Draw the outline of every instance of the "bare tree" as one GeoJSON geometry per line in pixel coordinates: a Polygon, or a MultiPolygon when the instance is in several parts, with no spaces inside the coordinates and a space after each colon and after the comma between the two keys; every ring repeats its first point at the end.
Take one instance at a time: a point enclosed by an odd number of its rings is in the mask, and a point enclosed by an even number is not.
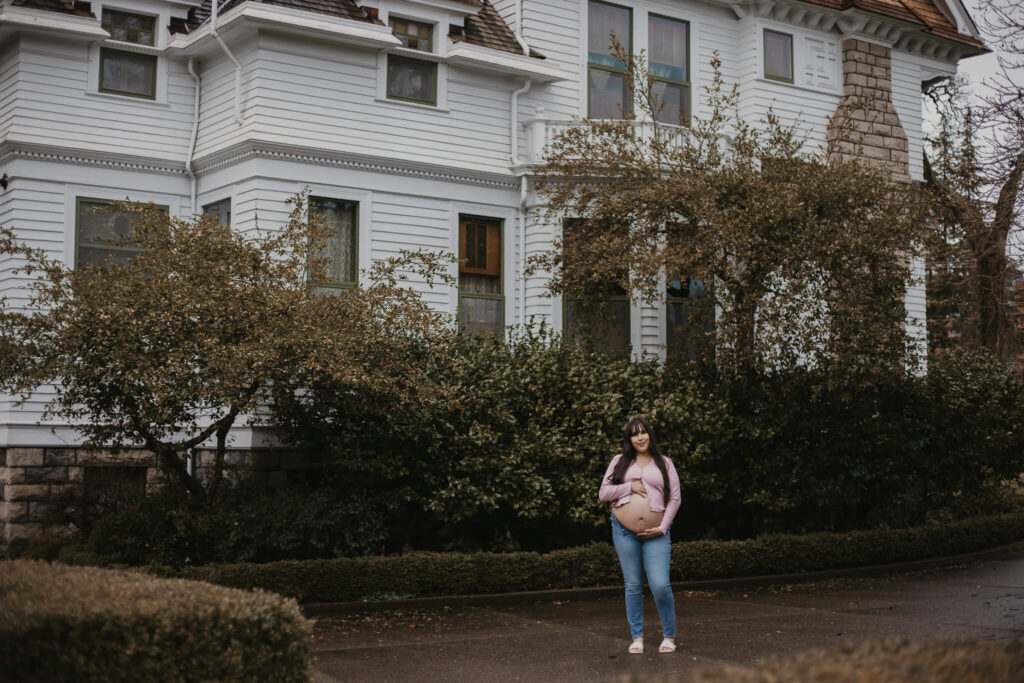
{"type": "Polygon", "coordinates": [[[984,81],[986,92],[978,103],[970,104],[963,81],[951,80],[934,83],[926,90],[940,117],[935,133],[929,137],[925,160],[925,182],[935,200],[938,229],[932,252],[931,312],[933,320],[930,332],[933,348],[950,345],[949,336],[960,336],[958,343],[981,349],[1009,360],[1021,350],[1012,291],[1012,278],[1020,269],[1019,257],[1014,257],[1011,241],[1020,234],[1024,212],[1021,177],[1024,166],[1024,99],[1020,85],[1024,80],[1024,11],[1016,0],[994,0],[983,7],[980,16],[982,28],[999,51],[997,73],[984,81]]]}

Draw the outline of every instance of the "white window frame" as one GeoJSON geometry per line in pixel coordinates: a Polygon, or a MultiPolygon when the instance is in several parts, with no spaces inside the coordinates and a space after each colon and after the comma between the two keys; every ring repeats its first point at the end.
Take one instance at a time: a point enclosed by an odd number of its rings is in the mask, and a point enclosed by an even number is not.
{"type": "MultiPolygon", "coordinates": [[[[702,104],[700,97],[702,82],[697,58],[701,53],[701,34],[703,26],[701,15],[693,11],[665,2],[643,2],[639,0],[605,0],[610,4],[631,9],[633,30],[632,45],[633,53],[648,52],[649,44],[648,27],[650,14],[689,23],[688,66],[690,78],[690,107],[691,119],[700,113],[702,104]]],[[[581,28],[580,32],[578,66],[578,80],[580,87],[578,114],[581,118],[586,118],[588,111],[588,78],[589,0],[580,0],[579,7],[581,28]]]]}
{"type": "Polygon", "coordinates": [[[794,88],[833,95],[842,95],[842,38],[832,34],[808,30],[794,25],[759,18],[755,23],[757,42],[757,80],[784,88],[794,88]],[[765,77],[764,34],[765,29],[792,36],[793,46],[793,83],[765,77]],[[806,83],[806,69],[811,58],[809,42],[813,40],[826,42],[826,57],[833,60],[831,71],[831,83],[828,87],[806,83]],[[831,43],[833,49],[828,48],[831,43]]]}
{"type": "MultiPolygon", "coordinates": [[[[459,236],[459,226],[460,216],[477,216],[501,221],[501,237],[502,263],[501,285],[504,298],[504,316],[506,337],[512,324],[522,322],[515,317],[515,309],[520,285],[515,268],[516,248],[515,236],[518,229],[516,222],[516,211],[506,206],[490,204],[452,201],[449,208],[449,251],[457,259],[460,253],[459,236]]],[[[449,266],[449,272],[454,279],[455,284],[449,287],[449,301],[448,312],[457,317],[459,310],[459,263],[454,263],[449,266]]]]}
{"type": "Polygon", "coordinates": [[[87,96],[135,103],[145,106],[168,106],[168,83],[169,77],[168,60],[164,53],[170,37],[167,27],[170,23],[171,13],[169,6],[147,0],[134,4],[93,2],[92,13],[101,20],[104,9],[131,14],[150,16],[155,19],[154,34],[154,47],[111,40],[98,41],[89,45],[87,96]],[[102,48],[155,56],[156,60],[154,97],[150,98],[136,95],[105,92],[100,91],[100,69],[102,48]]]}
{"type": "Polygon", "coordinates": [[[181,198],[177,195],[104,186],[70,184],[65,186],[65,205],[63,263],[69,267],[74,267],[76,259],[77,219],[78,198],[84,199],[112,201],[127,201],[147,203],[151,202],[159,206],[167,206],[170,217],[181,217],[181,198]]]}
{"type": "Polygon", "coordinates": [[[449,112],[448,97],[448,66],[445,62],[449,45],[448,26],[453,23],[462,24],[464,19],[460,16],[426,7],[409,5],[380,11],[380,19],[386,26],[390,26],[390,16],[415,22],[431,24],[433,28],[432,43],[434,51],[430,53],[401,47],[397,47],[378,51],[377,62],[377,83],[375,101],[401,107],[410,107],[445,113],[449,112]],[[417,60],[437,63],[436,90],[436,104],[431,104],[387,97],[387,82],[388,56],[393,55],[417,60]]]}
{"type": "Polygon", "coordinates": [[[371,191],[335,185],[303,183],[295,186],[294,194],[300,194],[308,190],[308,196],[332,199],[342,201],[350,201],[358,203],[356,221],[357,219],[357,259],[356,266],[357,284],[362,287],[370,284],[363,271],[369,268],[373,261],[372,256],[371,233],[373,205],[373,195],[371,191]]]}

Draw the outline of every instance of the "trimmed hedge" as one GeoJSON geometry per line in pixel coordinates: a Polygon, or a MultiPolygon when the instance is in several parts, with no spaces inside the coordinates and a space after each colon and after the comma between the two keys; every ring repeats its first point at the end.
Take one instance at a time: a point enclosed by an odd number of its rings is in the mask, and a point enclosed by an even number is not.
{"type": "MultiPolygon", "coordinates": [[[[611,544],[598,543],[542,554],[528,552],[467,554],[420,552],[388,556],[246,564],[209,565],[184,569],[186,577],[239,588],[262,588],[295,598],[301,602],[335,602],[395,596],[453,595],[615,585],[622,581],[618,562],[611,544]]],[[[1024,539],[1024,511],[925,527],[802,535],[773,535],[738,541],[700,541],[673,543],[672,576],[673,581],[728,578],[862,566],[941,557],[980,550],[1024,539]]]]}
{"type": "Polygon", "coordinates": [[[789,683],[816,683],[820,681],[835,683],[904,683],[908,681],[927,681],[931,683],[960,683],[964,681],[983,681],[987,683],[1019,683],[1024,671],[1024,641],[991,642],[975,639],[940,639],[917,641],[885,639],[855,646],[847,644],[835,649],[808,651],[789,656],[770,659],[751,667],[729,666],[720,669],[700,671],[692,675],[632,676],[619,679],[633,683],[776,683],[783,680],[789,683]]]}
{"type": "Polygon", "coordinates": [[[37,681],[131,680],[304,681],[309,680],[311,623],[303,618],[295,602],[266,592],[247,592],[180,579],[164,579],[137,573],[87,567],[73,567],[34,561],[8,561],[0,564],[0,680],[37,681]]]}

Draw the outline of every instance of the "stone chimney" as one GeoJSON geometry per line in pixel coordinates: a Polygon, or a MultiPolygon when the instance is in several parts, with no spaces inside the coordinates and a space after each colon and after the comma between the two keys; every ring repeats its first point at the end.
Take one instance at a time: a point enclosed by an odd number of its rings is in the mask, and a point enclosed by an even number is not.
{"type": "Polygon", "coordinates": [[[891,48],[857,39],[848,39],[843,42],[843,96],[829,126],[829,139],[834,158],[841,161],[858,158],[889,167],[897,179],[909,181],[908,141],[892,101],[891,60],[891,48]]]}

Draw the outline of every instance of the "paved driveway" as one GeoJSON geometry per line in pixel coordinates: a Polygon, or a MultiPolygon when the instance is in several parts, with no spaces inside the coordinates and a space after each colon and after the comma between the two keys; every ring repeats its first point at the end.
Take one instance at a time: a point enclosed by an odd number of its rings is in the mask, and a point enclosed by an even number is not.
{"type": "Polygon", "coordinates": [[[316,681],[460,681],[600,681],[634,672],[658,673],[753,662],[762,657],[891,635],[913,638],[965,636],[996,640],[1024,638],[1024,549],[1003,556],[954,566],[864,579],[839,579],[812,583],[714,591],[676,591],[680,650],[670,656],[656,653],[661,633],[652,601],[646,604],[647,654],[627,655],[628,634],[622,596],[570,597],[556,596],[528,604],[436,604],[319,618],[314,643],[316,681]]]}

